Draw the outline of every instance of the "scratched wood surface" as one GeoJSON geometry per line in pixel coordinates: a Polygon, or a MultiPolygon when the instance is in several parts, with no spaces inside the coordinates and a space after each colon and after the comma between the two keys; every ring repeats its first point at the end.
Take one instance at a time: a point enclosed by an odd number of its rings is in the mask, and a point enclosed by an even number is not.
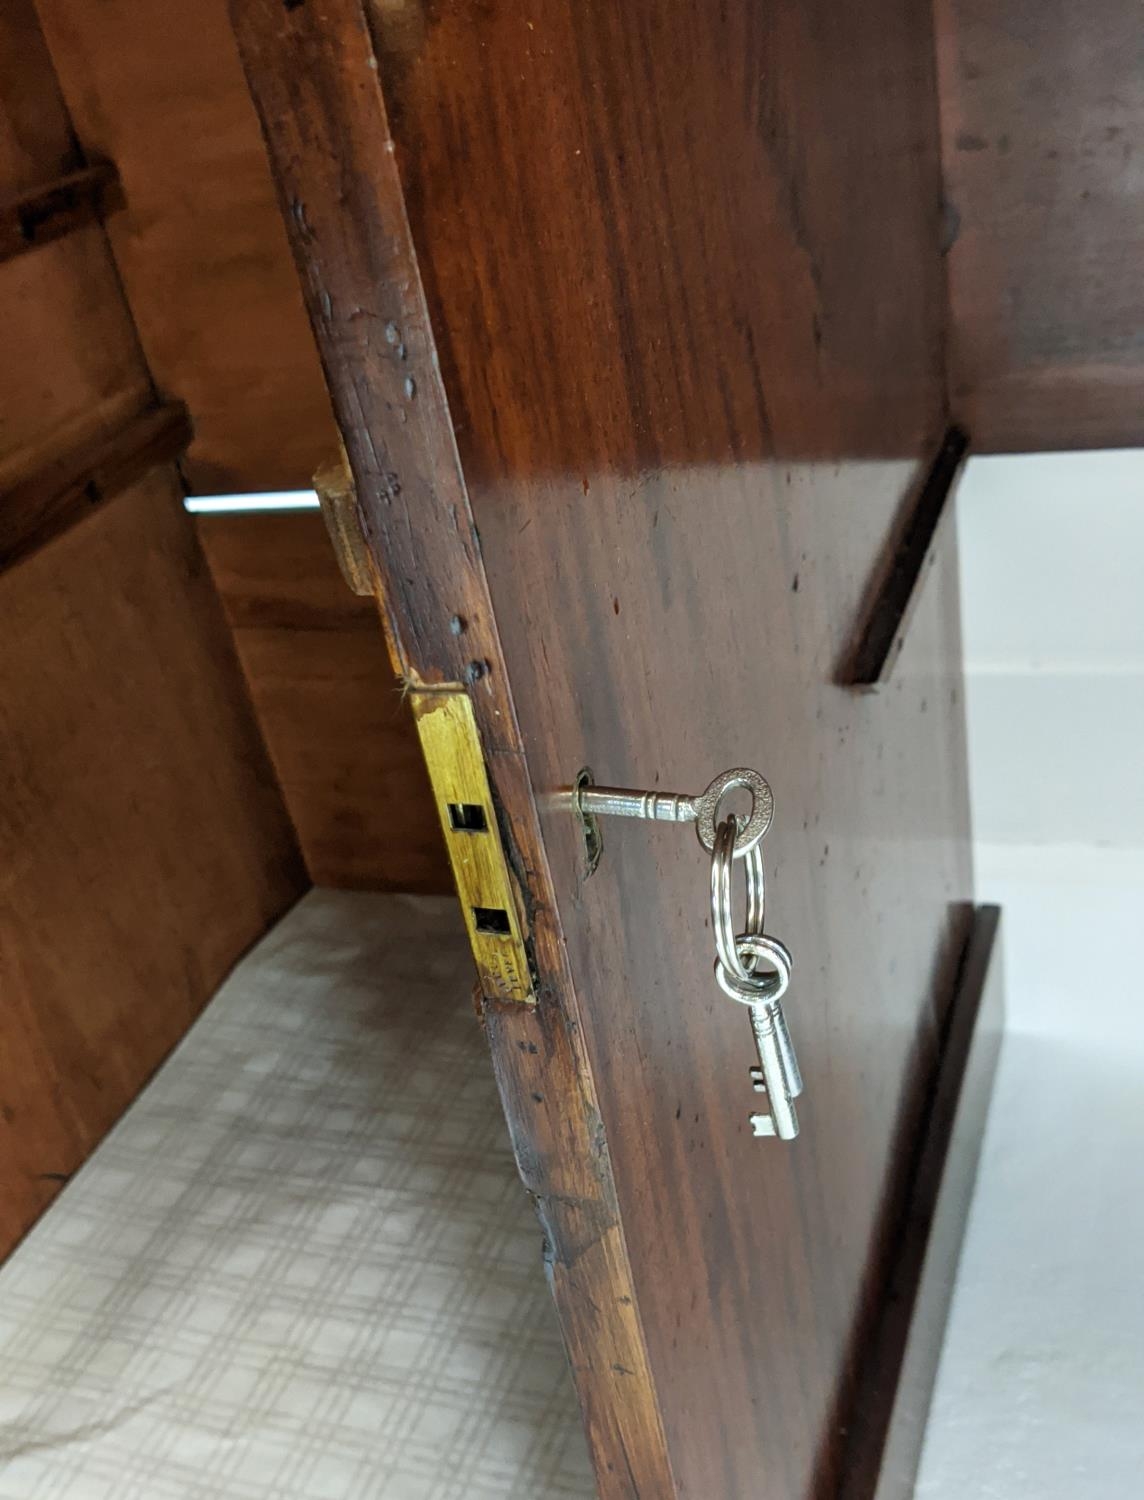
{"type": "Polygon", "coordinates": [[[1140,146],[1144,122],[1144,69],[1141,65],[1141,12],[1134,0],[1094,0],[1079,6],[1064,0],[937,0],[951,320],[950,391],[955,415],[969,427],[977,450],[1018,451],[1138,445],[1144,441],[1144,281],[1138,269],[1144,257],[1144,217],[1140,210],[1140,146]]]}
{"type": "Polygon", "coordinates": [[[233,9],[376,558],[399,665],[415,679],[470,682],[541,980],[536,1010],[485,1004],[486,1023],[523,1177],[535,1197],[603,1497],[806,1500],[835,1493],[855,1370],[878,1309],[893,1221],[965,922],[970,881],[953,531],[943,533],[888,692],[875,699],[845,692],[833,680],[889,529],[943,429],[938,145],[927,17],[884,2],[858,16],[831,7],[580,6],[549,0],[529,9],[376,7],[370,31],[353,0],[294,6],[238,0],[233,9]],[[608,826],[600,871],[586,882],[573,820],[549,798],[586,763],[608,782],[697,791],[723,766],[754,763],[773,781],[779,812],[767,842],[770,924],[796,953],[790,1019],[808,1083],[803,1136],[791,1149],[750,1137],[749,1027],[713,985],[704,857],[686,830],[608,826]]]}

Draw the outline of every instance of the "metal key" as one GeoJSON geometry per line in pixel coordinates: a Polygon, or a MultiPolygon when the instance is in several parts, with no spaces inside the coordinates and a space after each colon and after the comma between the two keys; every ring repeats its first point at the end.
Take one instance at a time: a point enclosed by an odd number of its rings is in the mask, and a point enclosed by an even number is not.
{"type": "Polygon", "coordinates": [[[771,1113],[754,1112],[749,1118],[755,1136],[794,1140],[800,1129],[794,1102],[803,1092],[803,1082],[781,1002],[791,977],[792,959],[784,944],[764,933],[765,886],[761,841],[773,818],[774,802],[768,782],[755,771],[739,767],[720,774],[700,796],[595,786],[588,768],[582,769],[571,792],[559,794],[581,819],[589,875],[595,868],[601,853],[597,815],[681,823],[694,822],[701,846],[712,855],[711,880],[712,927],[716,946],[715,976],[725,994],[748,1008],[760,1064],[750,1069],[754,1090],[768,1094],[771,1113]],[[732,869],[739,859],[746,878],[746,932],[735,934],[732,898],[732,869]],[[731,812],[716,823],[723,798],[735,788],[746,788],[752,797],[751,813],[744,819],[731,812]],[[761,959],[768,967],[760,973],[757,965],[761,959]]]}
{"type": "Polygon", "coordinates": [[[769,827],[773,817],[774,801],[770,786],[759,773],[748,768],[735,768],[722,773],[698,796],[597,786],[579,782],[570,794],[572,805],[581,815],[616,816],[646,820],[694,823],[700,843],[709,854],[714,852],[716,833],[716,816],[720,803],[727,793],[737,788],[744,788],[752,794],[752,808],[748,817],[737,821],[733,857],[741,858],[758,843],[769,827]]]}
{"type": "Polygon", "coordinates": [[[800,1129],[794,1101],[802,1091],[802,1079],[790,1040],[781,1002],[763,1002],[750,1007],[752,1025],[761,1065],[750,1069],[755,1091],[767,1093],[771,1113],[753,1113],[749,1118],[755,1136],[794,1140],[800,1129]]]}
{"type": "Polygon", "coordinates": [[[730,972],[721,958],[716,965],[716,979],[725,993],[748,1006],[760,1064],[750,1070],[755,1091],[768,1093],[771,1114],[753,1114],[750,1118],[755,1136],[775,1136],[783,1140],[793,1140],[800,1132],[794,1101],[803,1091],[803,1082],[782,1005],[793,967],[788,949],[779,941],[758,932],[739,935],[734,940],[739,972],[730,972]],[[764,976],[755,973],[757,960],[766,959],[772,971],[764,976]]]}

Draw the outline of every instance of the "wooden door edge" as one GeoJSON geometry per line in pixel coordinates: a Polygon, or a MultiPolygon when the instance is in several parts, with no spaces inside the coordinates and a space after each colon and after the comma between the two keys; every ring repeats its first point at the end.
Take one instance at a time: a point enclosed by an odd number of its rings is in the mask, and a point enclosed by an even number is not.
{"type": "Polygon", "coordinates": [[[928,1106],[917,1137],[905,1209],[899,1221],[880,1304],[858,1372],[855,1403],[851,1413],[838,1500],[911,1500],[983,1138],[1002,1034],[1004,1011],[999,907],[979,906],[975,911],[945,1023],[928,1106]]]}
{"type": "Polygon", "coordinates": [[[472,701],[508,865],[519,895],[524,941],[533,971],[535,1006],[482,997],[482,1007],[496,1076],[519,1170],[543,1226],[545,1262],[569,1354],[602,1500],[670,1500],[676,1493],[605,1138],[532,789],[471,507],[460,464],[391,138],[370,31],[360,0],[331,0],[321,8],[272,0],[232,0],[231,10],[242,59],[274,168],[277,190],[353,477],[384,625],[395,667],[412,691],[462,684],[472,701]]]}

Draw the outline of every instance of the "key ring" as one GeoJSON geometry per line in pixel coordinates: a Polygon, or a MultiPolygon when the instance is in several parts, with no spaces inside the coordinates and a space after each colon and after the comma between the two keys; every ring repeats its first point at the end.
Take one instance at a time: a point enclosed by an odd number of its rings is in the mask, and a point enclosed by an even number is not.
{"type": "Polygon", "coordinates": [[[765,958],[772,964],[773,971],[761,977],[752,972],[744,979],[726,969],[721,960],[717,960],[715,968],[716,980],[723,992],[733,1000],[751,1007],[776,1005],[788,989],[793,968],[793,962],[789,951],[781,941],[762,934],[754,935],[743,934],[737,941],[738,947],[745,950],[754,958],[765,958]]]}
{"type": "Polygon", "coordinates": [[[793,966],[791,955],[782,942],[765,935],[765,874],[760,844],[752,845],[743,861],[746,880],[747,906],[745,932],[736,936],[734,929],[731,876],[736,856],[737,819],[733,814],[721,822],[715,834],[711,878],[712,923],[717,953],[715,972],[720,988],[732,999],[751,1006],[776,1003],[788,988],[793,966]],[[770,962],[773,972],[759,976],[754,971],[759,958],[770,962]]]}
{"type": "MultiPolygon", "coordinates": [[[[748,980],[751,972],[743,963],[737,951],[734,927],[731,876],[736,857],[735,849],[738,833],[738,818],[732,813],[720,823],[713,840],[711,875],[712,922],[718,958],[723,967],[741,980],[748,980]]],[[[765,876],[760,844],[756,843],[749,848],[743,857],[747,893],[746,934],[754,936],[763,934],[765,913],[765,876]]]]}

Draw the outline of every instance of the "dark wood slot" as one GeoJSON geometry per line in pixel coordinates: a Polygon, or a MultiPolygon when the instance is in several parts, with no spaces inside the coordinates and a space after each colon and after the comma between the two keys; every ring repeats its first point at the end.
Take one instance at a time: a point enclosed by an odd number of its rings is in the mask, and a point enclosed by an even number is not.
{"type": "Polygon", "coordinates": [[[880,1313],[858,1373],[856,1407],[848,1424],[849,1438],[838,1500],[907,1500],[911,1495],[942,1343],[932,1332],[945,1326],[978,1163],[1003,1026],[1003,996],[999,907],[977,907],[942,1030],[941,1044],[904,1208],[898,1221],[880,1313]]]}
{"type": "Polygon", "coordinates": [[[887,549],[879,572],[871,587],[854,644],[845,657],[839,673],[840,686],[874,689],[886,681],[904,643],[906,628],[942,515],[969,447],[969,437],[960,428],[949,428],[934,460],[887,549]]]}
{"type": "Polygon", "coordinates": [[[499,908],[473,907],[473,913],[477,932],[500,936],[511,936],[511,925],[508,912],[499,908]]]}
{"type": "Polygon", "coordinates": [[[487,821],[484,809],[480,804],[468,803],[449,803],[448,808],[450,824],[454,830],[466,832],[487,832],[487,821]]]}
{"type": "Polygon", "coordinates": [[[64,236],[95,221],[122,203],[118,174],[113,164],[104,162],[94,164],[37,187],[5,202],[0,208],[0,261],[5,261],[64,236]]]}

